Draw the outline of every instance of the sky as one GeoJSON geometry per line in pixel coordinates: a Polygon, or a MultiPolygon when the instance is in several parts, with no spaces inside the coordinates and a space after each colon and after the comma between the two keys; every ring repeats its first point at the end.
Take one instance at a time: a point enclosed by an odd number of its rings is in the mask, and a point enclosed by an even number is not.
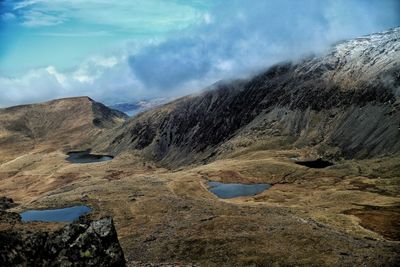
{"type": "Polygon", "coordinates": [[[400,25],[400,0],[176,0],[12,0],[0,0],[0,107],[44,101],[57,98],[86,95],[107,104],[163,97],[175,97],[196,92],[220,80],[245,78],[255,74],[280,61],[297,60],[307,55],[325,53],[332,44],[338,41],[384,30],[400,25]]]}

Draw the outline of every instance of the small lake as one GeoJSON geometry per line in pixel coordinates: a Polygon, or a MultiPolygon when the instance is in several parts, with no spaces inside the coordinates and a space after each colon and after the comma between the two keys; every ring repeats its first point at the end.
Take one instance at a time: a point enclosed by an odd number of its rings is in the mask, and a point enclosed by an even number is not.
{"type": "Polygon", "coordinates": [[[208,182],[209,190],[211,192],[220,198],[224,199],[228,199],[237,197],[246,196],[253,196],[261,193],[272,186],[269,184],[250,184],[230,183],[208,182]]]}
{"type": "Polygon", "coordinates": [[[105,155],[100,155],[90,154],[90,150],[86,151],[83,151],[69,152],[67,157],[66,160],[72,163],[77,163],[81,164],[90,163],[95,163],[100,162],[109,161],[113,159],[113,156],[105,155]]]}
{"type": "Polygon", "coordinates": [[[328,161],[321,159],[316,159],[318,160],[308,161],[299,161],[295,162],[296,164],[304,166],[311,168],[314,168],[319,169],[328,167],[334,165],[334,164],[328,161]]]}
{"type": "Polygon", "coordinates": [[[91,212],[91,208],[87,206],[75,206],[71,207],[59,209],[41,210],[29,210],[21,213],[22,221],[25,222],[39,221],[46,222],[72,222],[76,220],[81,216],[91,212]]]}

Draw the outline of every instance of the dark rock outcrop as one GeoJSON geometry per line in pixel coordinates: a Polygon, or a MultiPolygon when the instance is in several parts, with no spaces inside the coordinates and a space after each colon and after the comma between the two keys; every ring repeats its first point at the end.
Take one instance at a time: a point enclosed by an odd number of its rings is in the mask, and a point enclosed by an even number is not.
{"type": "Polygon", "coordinates": [[[21,222],[21,217],[18,213],[3,211],[5,210],[0,210],[0,223],[4,223],[12,225],[21,222]]]}
{"type": "Polygon", "coordinates": [[[125,261],[123,252],[118,240],[117,235],[112,219],[107,217],[96,221],[82,221],[68,225],[57,231],[52,233],[42,232],[32,232],[12,230],[0,231],[0,266],[125,266],[125,261]]]}
{"type": "Polygon", "coordinates": [[[6,210],[16,206],[18,205],[15,203],[14,203],[13,199],[6,197],[0,197],[0,210],[6,210]]]}
{"type": "Polygon", "coordinates": [[[18,204],[14,202],[12,198],[4,197],[0,197],[0,224],[4,224],[3,223],[12,225],[21,222],[21,216],[17,213],[11,212],[7,212],[6,210],[11,208],[17,206],[18,204]]]}

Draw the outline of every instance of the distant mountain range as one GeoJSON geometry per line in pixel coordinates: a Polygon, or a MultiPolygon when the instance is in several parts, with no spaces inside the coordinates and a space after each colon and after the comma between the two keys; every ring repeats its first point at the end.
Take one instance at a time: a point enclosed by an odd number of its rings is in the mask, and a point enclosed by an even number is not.
{"type": "Polygon", "coordinates": [[[150,109],[164,104],[172,100],[172,98],[156,98],[154,99],[140,100],[136,101],[119,103],[112,105],[108,106],[111,108],[122,112],[130,116],[133,116],[139,113],[150,109]]]}

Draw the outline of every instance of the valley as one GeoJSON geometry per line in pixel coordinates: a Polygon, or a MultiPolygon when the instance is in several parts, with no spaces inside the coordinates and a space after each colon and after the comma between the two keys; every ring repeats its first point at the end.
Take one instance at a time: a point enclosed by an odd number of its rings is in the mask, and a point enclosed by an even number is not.
{"type": "MultiPolygon", "coordinates": [[[[277,64],[252,79],[218,83],[199,94],[184,97],[129,118],[121,112],[111,109],[86,97],[57,100],[40,104],[0,109],[0,196],[11,197],[18,205],[8,210],[19,213],[27,210],[56,209],[82,205],[90,207],[91,211],[86,217],[95,221],[111,215],[128,266],[396,266],[400,260],[400,86],[400,27],[389,31],[346,41],[335,46],[329,54],[297,62],[277,64]],[[266,186],[245,196],[220,198],[211,191],[209,182],[266,186]]],[[[0,222],[0,229],[60,229],[66,223],[18,223],[0,222]]]]}
{"type": "Polygon", "coordinates": [[[30,158],[37,163],[26,164],[26,158],[22,166],[15,162],[12,169],[1,166],[2,175],[13,173],[10,177],[2,177],[2,194],[12,196],[20,205],[12,210],[56,208],[72,205],[89,205],[93,210],[89,216],[95,220],[106,215],[113,216],[119,238],[127,260],[133,265],[148,263],[179,263],[212,266],[247,265],[296,264],[317,266],[333,264],[356,265],[368,263],[372,266],[395,263],[398,259],[399,247],[398,231],[392,218],[399,213],[399,178],[387,177],[380,169],[397,167],[398,158],[344,162],[338,163],[335,168],[311,169],[296,164],[289,158],[295,155],[301,157],[304,151],[270,151],[245,154],[237,158],[217,161],[203,166],[172,171],[156,167],[152,163],[131,155],[122,155],[109,162],[89,164],[68,164],[63,154],[55,152],[38,161],[37,157],[30,158]],[[216,181],[252,183],[271,183],[272,187],[258,195],[221,200],[206,189],[208,179],[216,181]],[[370,226],[364,216],[371,216],[368,207],[374,207],[381,215],[379,225],[370,226]],[[23,190],[15,185],[23,183],[27,185],[23,190]],[[34,164],[41,167],[39,174],[34,164]]]}

